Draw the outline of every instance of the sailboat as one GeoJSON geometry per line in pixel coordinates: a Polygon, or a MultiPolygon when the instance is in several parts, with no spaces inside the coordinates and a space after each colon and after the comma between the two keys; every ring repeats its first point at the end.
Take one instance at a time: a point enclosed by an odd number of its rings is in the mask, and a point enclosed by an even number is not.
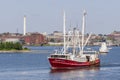
{"type": "Polygon", "coordinates": [[[109,51],[108,47],[107,49],[107,44],[104,42],[103,41],[99,50],[100,53],[108,53],[109,51]]]}
{"type": "Polygon", "coordinates": [[[98,66],[100,64],[100,60],[98,54],[98,52],[93,50],[85,50],[85,48],[89,39],[91,35],[89,35],[89,36],[85,41],[84,32],[85,24],[85,20],[86,12],[84,11],[83,15],[83,19],[82,23],[83,21],[82,28],[82,33],[78,30],[80,29],[74,28],[73,29],[68,31],[69,32],[66,32],[66,28],[65,23],[66,22],[65,17],[65,13],[64,11],[63,29],[64,45],[62,49],[60,50],[58,50],[51,54],[48,58],[49,62],[51,66],[51,69],[75,69],[83,67],[98,66]]]}

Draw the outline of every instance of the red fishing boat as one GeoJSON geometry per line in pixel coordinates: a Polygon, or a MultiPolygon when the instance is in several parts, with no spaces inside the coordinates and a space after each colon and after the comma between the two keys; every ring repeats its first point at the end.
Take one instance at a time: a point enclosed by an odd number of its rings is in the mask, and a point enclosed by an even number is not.
{"type": "Polygon", "coordinates": [[[85,17],[86,13],[84,10],[83,17],[82,32],[82,33],[78,30],[80,29],[74,28],[73,29],[68,31],[69,32],[66,32],[65,21],[65,12],[64,14],[64,18],[63,22],[64,20],[63,28],[64,44],[63,48],[59,51],[58,50],[54,52],[56,53],[51,54],[49,58],[48,56],[48,59],[52,69],[74,69],[83,67],[98,66],[100,64],[100,60],[98,56],[98,52],[91,49],[87,49],[86,51],[86,47],[84,46],[86,46],[91,35],[91,33],[86,40],[84,37],[84,33],[85,21],[85,17]]]}

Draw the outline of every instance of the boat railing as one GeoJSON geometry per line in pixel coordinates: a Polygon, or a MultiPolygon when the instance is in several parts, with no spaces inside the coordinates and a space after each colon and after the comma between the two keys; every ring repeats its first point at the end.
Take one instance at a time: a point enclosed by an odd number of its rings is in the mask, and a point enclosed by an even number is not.
{"type": "Polygon", "coordinates": [[[51,58],[55,58],[64,59],[70,59],[70,56],[67,54],[51,54],[51,58]]]}
{"type": "Polygon", "coordinates": [[[54,53],[57,54],[62,54],[62,52],[61,51],[55,50],[54,53]]]}

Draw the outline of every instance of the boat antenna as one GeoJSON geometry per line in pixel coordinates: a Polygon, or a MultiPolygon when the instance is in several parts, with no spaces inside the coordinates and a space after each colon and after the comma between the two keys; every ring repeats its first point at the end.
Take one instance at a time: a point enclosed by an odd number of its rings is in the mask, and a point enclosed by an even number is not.
{"type": "Polygon", "coordinates": [[[66,52],[66,37],[65,39],[66,31],[66,20],[65,11],[63,11],[63,30],[64,42],[64,49],[63,54],[67,53],[66,52]]]}
{"type": "Polygon", "coordinates": [[[85,21],[86,11],[84,9],[83,13],[83,17],[82,24],[82,48],[81,46],[82,50],[83,52],[84,46],[84,38],[85,26],[85,21]]]}

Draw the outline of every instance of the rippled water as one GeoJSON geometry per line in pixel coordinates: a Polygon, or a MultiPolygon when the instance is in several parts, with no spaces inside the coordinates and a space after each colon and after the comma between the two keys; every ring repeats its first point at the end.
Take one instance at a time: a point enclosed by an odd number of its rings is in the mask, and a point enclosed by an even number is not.
{"type": "MultiPolygon", "coordinates": [[[[108,54],[102,54],[100,55],[101,61],[101,66],[99,67],[84,68],[80,69],[72,70],[51,70],[50,67],[49,63],[47,59],[47,58],[51,52],[52,54],[53,50],[57,47],[49,47],[45,46],[47,47],[28,47],[33,51],[29,53],[1,53],[0,56],[0,80],[120,80],[120,47],[112,47],[112,48],[108,54]]],[[[95,47],[95,49],[98,49],[98,47],[95,47]]]]}

